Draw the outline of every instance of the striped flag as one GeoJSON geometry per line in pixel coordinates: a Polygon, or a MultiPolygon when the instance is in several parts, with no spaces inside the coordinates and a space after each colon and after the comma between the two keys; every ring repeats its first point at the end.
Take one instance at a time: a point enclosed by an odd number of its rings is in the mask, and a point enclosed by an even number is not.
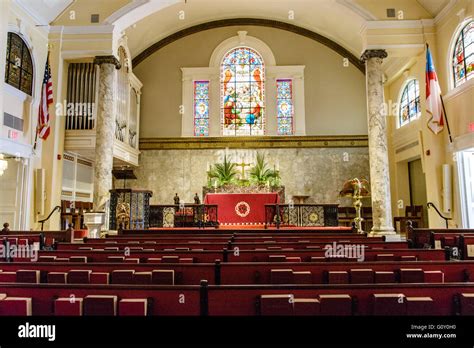
{"type": "Polygon", "coordinates": [[[443,108],[441,96],[441,91],[438,80],[433,61],[433,59],[429,48],[427,44],[426,57],[426,110],[430,117],[428,123],[428,127],[434,134],[438,134],[442,131],[444,127],[443,108]]]}
{"type": "Polygon", "coordinates": [[[51,75],[51,69],[49,63],[49,53],[46,63],[44,77],[42,85],[39,111],[37,131],[38,135],[41,139],[46,140],[50,133],[50,122],[49,105],[53,103],[53,89],[51,75]]]}

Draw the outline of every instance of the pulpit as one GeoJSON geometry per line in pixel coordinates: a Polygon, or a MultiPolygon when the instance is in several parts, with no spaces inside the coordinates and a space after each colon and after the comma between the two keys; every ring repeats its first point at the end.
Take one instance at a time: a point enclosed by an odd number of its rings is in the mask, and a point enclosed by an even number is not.
{"type": "Polygon", "coordinates": [[[111,189],[110,192],[109,229],[113,230],[122,229],[149,229],[149,224],[150,206],[149,202],[153,192],[148,190],[128,189],[111,189]]]}

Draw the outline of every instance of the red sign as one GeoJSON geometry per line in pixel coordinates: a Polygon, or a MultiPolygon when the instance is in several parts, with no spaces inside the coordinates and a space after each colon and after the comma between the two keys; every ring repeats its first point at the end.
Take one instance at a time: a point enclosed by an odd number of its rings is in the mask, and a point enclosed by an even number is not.
{"type": "Polygon", "coordinates": [[[8,138],[13,139],[17,139],[18,137],[18,132],[13,130],[9,130],[8,133],[8,138]]]}

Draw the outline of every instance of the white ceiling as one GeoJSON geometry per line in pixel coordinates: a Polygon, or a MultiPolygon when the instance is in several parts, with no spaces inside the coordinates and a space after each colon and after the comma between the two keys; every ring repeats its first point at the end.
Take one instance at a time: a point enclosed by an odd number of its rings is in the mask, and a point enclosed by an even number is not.
{"type": "Polygon", "coordinates": [[[76,0],[15,0],[16,3],[26,11],[37,21],[39,25],[47,25],[50,23],[62,12],[76,0]]]}

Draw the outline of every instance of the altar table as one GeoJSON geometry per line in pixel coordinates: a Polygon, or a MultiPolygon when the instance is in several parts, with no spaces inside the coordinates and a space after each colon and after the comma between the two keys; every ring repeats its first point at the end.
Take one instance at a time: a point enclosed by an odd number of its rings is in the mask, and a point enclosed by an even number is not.
{"type": "Polygon", "coordinates": [[[277,193],[248,193],[244,194],[240,193],[208,193],[205,198],[205,204],[211,204],[218,205],[218,219],[221,224],[261,224],[265,223],[265,204],[274,204],[279,203],[279,197],[277,193]]]}

